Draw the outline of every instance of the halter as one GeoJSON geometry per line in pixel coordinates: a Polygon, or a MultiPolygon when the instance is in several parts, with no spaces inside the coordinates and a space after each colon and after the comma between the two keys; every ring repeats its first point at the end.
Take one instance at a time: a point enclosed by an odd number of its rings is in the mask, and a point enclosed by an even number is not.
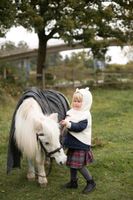
{"type": "Polygon", "coordinates": [[[44,136],[44,134],[42,133],[38,134],[36,134],[37,138],[37,141],[39,141],[41,148],[45,153],[46,157],[46,159],[49,158],[50,160],[50,165],[47,173],[46,176],[42,176],[40,175],[36,172],[35,174],[41,177],[47,177],[50,173],[52,169],[52,159],[51,155],[52,155],[57,152],[61,152],[59,151],[64,147],[61,146],[58,148],[50,152],[47,151],[40,138],[38,137],[40,136],[44,136]]]}
{"type": "Polygon", "coordinates": [[[50,152],[47,151],[40,138],[38,137],[40,136],[44,136],[44,134],[43,133],[37,134],[36,133],[37,136],[37,142],[38,140],[42,149],[45,153],[46,157],[51,158],[51,154],[52,155],[56,153],[61,151],[60,150],[64,147],[61,146],[54,150],[50,152]]]}

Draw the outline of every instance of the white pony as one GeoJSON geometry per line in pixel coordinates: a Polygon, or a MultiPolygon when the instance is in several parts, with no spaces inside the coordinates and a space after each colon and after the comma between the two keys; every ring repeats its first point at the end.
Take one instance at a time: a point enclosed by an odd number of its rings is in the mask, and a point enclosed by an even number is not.
{"type": "Polygon", "coordinates": [[[38,183],[42,186],[43,186],[47,185],[47,179],[45,170],[45,166],[46,154],[42,151],[41,146],[37,138],[37,136],[45,148],[46,152],[51,154],[51,157],[54,157],[57,163],[60,164],[64,164],[66,161],[66,156],[62,148],[60,148],[60,143],[59,139],[60,135],[60,131],[58,121],[58,114],[54,113],[48,116],[49,115],[44,115],[40,106],[34,98],[30,97],[30,98],[25,99],[19,107],[16,113],[15,118],[15,131],[14,135],[16,143],[21,152],[28,158],[28,170],[27,177],[30,181],[30,179],[35,179],[35,168],[37,168],[38,179],[38,183]]]}

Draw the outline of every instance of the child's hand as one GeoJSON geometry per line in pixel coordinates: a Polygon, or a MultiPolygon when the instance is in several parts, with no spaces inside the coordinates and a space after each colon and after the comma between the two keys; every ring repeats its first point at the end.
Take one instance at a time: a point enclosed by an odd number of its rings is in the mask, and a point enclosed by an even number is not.
{"type": "Polygon", "coordinates": [[[66,120],[62,120],[60,123],[61,125],[67,128],[70,128],[71,126],[71,122],[68,121],[70,120],[64,119],[66,120]]]}
{"type": "Polygon", "coordinates": [[[67,126],[67,121],[65,120],[63,120],[59,123],[63,126],[67,126]]]}

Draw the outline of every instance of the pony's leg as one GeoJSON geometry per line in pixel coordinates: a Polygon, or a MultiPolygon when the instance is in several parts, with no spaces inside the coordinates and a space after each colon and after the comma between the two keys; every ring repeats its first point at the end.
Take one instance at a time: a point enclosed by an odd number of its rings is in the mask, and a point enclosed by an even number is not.
{"type": "Polygon", "coordinates": [[[28,168],[27,179],[30,180],[35,180],[35,169],[33,161],[30,159],[28,159],[28,168]]]}
{"type": "Polygon", "coordinates": [[[44,164],[45,163],[44,160],[44,154],[43,157],[39,151],[36,156],[36,163],[38,171],[38,182],[42,188],[43,187],[46,186],[48,182],[46,176],[46,174],[44,164]]]}

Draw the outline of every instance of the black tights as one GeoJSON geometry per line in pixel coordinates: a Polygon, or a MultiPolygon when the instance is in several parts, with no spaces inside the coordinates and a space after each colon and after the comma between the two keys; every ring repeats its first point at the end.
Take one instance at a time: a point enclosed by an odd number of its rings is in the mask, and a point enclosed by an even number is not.
{"type": "Polygon", "coordinates": [[[79,171],[82,175],[87,181],[92,180],[92,177],[88,169],[84,166],[85,167],[83,167],[80,169],[70,168],[70,170],[71,180],[75,180],[73,181],[77,180],[77,172],[79,171]]]}

